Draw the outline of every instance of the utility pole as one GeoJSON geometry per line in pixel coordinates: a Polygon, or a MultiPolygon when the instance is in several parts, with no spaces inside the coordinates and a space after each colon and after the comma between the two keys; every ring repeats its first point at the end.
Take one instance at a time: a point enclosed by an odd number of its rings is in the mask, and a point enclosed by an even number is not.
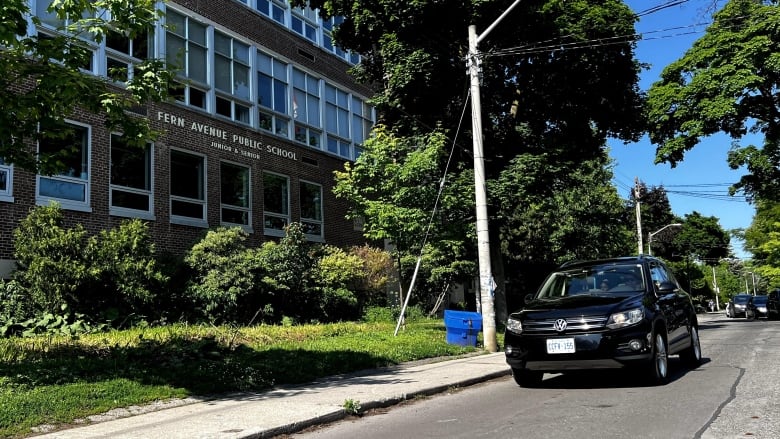
{"type": "Polygon", "coordinates": [[[487,199],[485,185],[485,180],[480,90],[480,58],[478,50],[478,43],[522,0],[515,0],[509,8],[480,35],[477,35],[475,24],[468,27],[468,49],[467,65],[470,82],[472,117],[472,127],[476,209],[476,224],[478,252],[480,294],[481,313],[483,320],[483,332],[485,348],[489,353],[498,351],[497,343],[492,269],[490,255],[490,244],[488,228],[487,199]]]}
{"type": "MultiPolygon", "coordinates": [[[[638,255],[641,255],[643,252],[643,239],[641,221],[640,194],[640,186],[638,177],[635,177],[635,186],[634,190],[635,202],[636,218],[636,222],[638,245],[638,255]]],[[[648,248],[648,253],[652,252],[648,248]]]]}

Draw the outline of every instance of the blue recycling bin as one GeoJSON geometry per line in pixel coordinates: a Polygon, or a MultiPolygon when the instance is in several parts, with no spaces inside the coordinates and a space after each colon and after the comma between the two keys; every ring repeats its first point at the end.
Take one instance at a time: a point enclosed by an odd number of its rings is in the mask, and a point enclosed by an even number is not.
{"type": "Polygon", "coordinates": [[[482,330],[482,315],[475,312],[448,310],[444,310],[444,320],[446,332],[446,339],[447,343],[463,346],[477,346],[477,334],[482,330]]]}

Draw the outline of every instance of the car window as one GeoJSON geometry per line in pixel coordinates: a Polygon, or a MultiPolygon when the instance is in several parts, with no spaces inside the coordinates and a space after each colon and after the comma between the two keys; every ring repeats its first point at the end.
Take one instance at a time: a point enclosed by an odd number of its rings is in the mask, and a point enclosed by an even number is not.
{"type": "Polygon", "coordinates": [[[655,263],[652,263],[650,269],[651,277],[653,281],[656,286],[663,282],[668,282],[672,280],[665,268],[659,264],[655,263]]]}
{"type": "Polygon", "coordinates": [[[606,265],[580,266],[574,269],[552,273],[545,282],[537,295],[538,298],[555,298],[585,294],[606,294],[644,291],[645,287],[642,266],[638,264],[604,264],[606,265]]]}

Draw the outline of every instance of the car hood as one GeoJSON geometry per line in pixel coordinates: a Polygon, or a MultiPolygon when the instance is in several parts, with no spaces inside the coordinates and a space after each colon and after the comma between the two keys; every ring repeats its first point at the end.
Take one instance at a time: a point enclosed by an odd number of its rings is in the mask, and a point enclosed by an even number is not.
{"type": "Polygon", "coordinates": [[[523,309],[511,315],[520,318],[531,316],[535,319],[590,315],[608,315],[614,312],[641,306],[644,295],[639,293],[625,295],[605,294],[590,294],[552,298],[534,299],[526,304],[523,309]]]}

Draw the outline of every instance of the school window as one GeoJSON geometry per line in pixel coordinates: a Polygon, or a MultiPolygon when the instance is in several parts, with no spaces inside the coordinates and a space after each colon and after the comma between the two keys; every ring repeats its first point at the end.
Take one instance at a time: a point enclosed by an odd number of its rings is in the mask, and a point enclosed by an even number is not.
{"type": "Polygon", "coordinates": [[[321,125],[320,116],[319,79],[312,76],[300,70],[293,68],[293,99],[294,137],[296,141],[303,143],[314,148],[319,149],[321,144],[321,133],[319,129],[321,125]]]}
{"type": "Polygon", "coordinates": [[[335,16],[327,19],[323,19],[322,23],[323,31],[323,46],[326,50],[335,54],[343,58],[345,55],[344,51],[334,43],[332,35],[333,30],[345,20],[340,16],[335,16]]]}
{"type": "Polygon", "coordinates": [[[249,168],[232,163],[222,162],[220,166],[221,210],[221,224],[236,225],[247,227],[251,225],[250,186],[250,175],[249,168]]]}
{"type": "Polygon", "coordinates": [[[317,43],[317,11],[308,7],[302,8],[296,7],[292,9],[291,23],[291,27],[294,31],[315,43],[317,43]]]}
{"type": "Polygon", "coordinates": [[[89,177],[90,127],[68,124],[68,131],[63,138],[54,139],[46,138],[39,141],[39,153],[49,156],[54,156],[62,165],[59,174],[49,176],[39,175],[37,189],[37,203],[46,205],[50,201],[58,201],[64,209],[87,210],[89,203],[89,177]]]}
{"type": "Polygon", "coordinates": [[[214,56],[215,88],[217,93],[216,100],[216,114],[250,125],[250,115],[249,58],[249,45],[243,43],[220,32],[214,31],[214,56]]]}
{"type": "Polygon", "coordinates": [[[112,134],[111,138],[110,161],[110,185],[109,189],[110,213],[113,215],[153,219],[152,164],[152,145],[148,144],[143,148],[132,146],[128,146],[120,135],[112,134]]]}
{"type": "Polygon", "coordinates": [[[205,157],[198,155],[192,154],[177,150],[171,150],[170,157],[170,187],[171,191],[170,202],[171,222],[197,226],[207,226],[206,213],[205,180],[205,157]]]}
{"type": "Polygon", "coordinates": [[[358,147],[358,145],[362,145],[369,136],[374,123],[373,108],[362,100],[353,96],[352,101],[352,128],[351,137],[352,141],[355,146],[355,150],[353,159],[357,159],[363,149],[358,147]]]}
{"type": "Polygon", "coordinates": [[[209,91],[207,61],[208,50],[207,41],[207,26],[169,8],[166,13],[166,60],[169,65],[177,69],[177,73],[182,79],[170,92],[173,97],[186,104],[203,109],[207,109],[207,89],[209,91]]]}
{"type": "Polygon", "coordinates": [[[325,90],[326,112],[325,111],[326,130],[328,134],[328,151],[346,158],[353,158],[350,152],[349,131],[350,127],[349,104],[349,94],[326,83],[325,90]]]}
{"type": "Polygon", "coordinates": [[[263,14],[270,17],[274,20],[283,25],[285,24],[285,13],[287,6],[285,2],[274,1],[270,0],[257,0],[256,9],[263,14]]]}
{"type": "Polygon", "coordinates": [[[126,35],[122,33],[114,31],[109,31],[105,38],[106,52],[106,72],[108,77],[118,82],[126,82],[133,77],[133,66],[149,58],[150,54],[153,54],[153,37],[150,32],[143,32],[131,39],[126,35]]]}
{"type": "Polygon", "coordinates": [[[317,184],[301,181],[300,184],[300,203],[301,217],[300,221],[303,226],[304,233],[310,238],[319,239],[323,238],[323,233],[322,190],[322,186],[317,184]]]}
{"type": "Polygon", "coordinates": [[[288,177],[276,174],[268,173],[263,173],[263,183],[264,217],[263,221],[265,234],[276,236],[284,236],[284,228],[290,223],[289,192],[289,181],[288,177]]]}
{"type": "Polygon", "coordinates": [[[56,12],[48,10],[53,0],[36,0],[34,14],[39,18],[41,25],[37,30],[39,39],[51,39],[57,34],[74,34],[76,31],[83,44],[74,44],[69,47],[68,51],[83,51],[84,58],[83,62],[79,67],[86,72],[95,73],[95,43],[93,39],[94,35],[82,29],[68,28],[73,26],[80,18],[89,18],[89,11],[84,11],[82,17],[65,17],[63,20],[58,17],[56,12]]]}
{"type": "Polygon", "coordinates": [[[288,93],[287,64],[259,51],[256,56],[258,69],[258,94],[259,114],[258,127],[285,138],[289,137],[289,118],[287,110],[288,93]]]}
{"type": "Polygon", "coordinates": [[[0,157],[0,201],[9,202],[13,202],[12,193],[13,166],[6,164],[4,160],[0,157]]]}

